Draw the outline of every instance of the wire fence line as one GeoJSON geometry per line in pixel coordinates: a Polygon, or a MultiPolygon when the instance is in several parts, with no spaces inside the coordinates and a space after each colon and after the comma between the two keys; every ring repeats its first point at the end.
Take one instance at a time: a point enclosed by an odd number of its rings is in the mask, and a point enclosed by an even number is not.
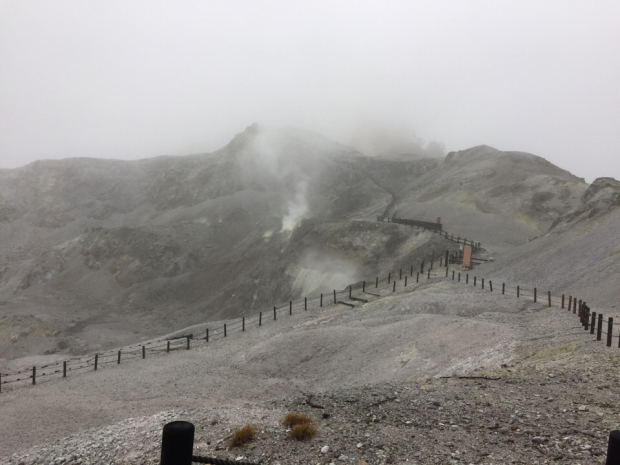
{"type": "MultiPolygon", "coordinates": [[[[358,301],[367,302],[369,298],[374,296],[381,297],[381,293],[393,292],[439,275],[431,269],[437,264],[434,252],[430,256],[420,259],[420,263],[394,272],[388,272],[387,277],[377,277],[370,281],[362,281],[343,289],[293,300],[275,306],[269,310],[264,310],[254,315],[228,320],[215,327],[207,327],[203,334],[188,334],[169,338],[165,340],[146,342],[142,344],[135,344],[119,349],[114,349],[65,360],[61,360],[9,373],[0,371],[0,394],[4,386],[20,384],[36,384],[43,379],[64,378],[71,374],[93,370],[97,370],[104,365],[109,366],[118,365],[131,360],[183,350],[190,350],[193,345],[203,345],[226,338],[232,332],[244,332],[250,329],[291,317],[292,315],[340,304],[355,306],[354,302],[358,301]]],[[[439,267],[445,267],[444,259],[440,256],[439,267]]]]}
{"type": "Polygon", "coordinates": [[[586,301],[575,296],[569,295],[568,298],[565,294],[557,295],[552,295],[551,291],[542,292],[536,287],[530,289],[522,288],[520,285],[508,287],[503,282],[500,288],[493,289],[493,285],[492,280],[488,280],[486,290],[485,287],[485,279],[477,280],[477,276],[469,277],[469,273],[465,273],[464,279],[461,279],[461,272],[456,275],[454,269],[450,280],[466,284],[471,284],[475,287],[479,285],[481,291],[498,292],[505,294],[513,295],[517,298],[529,298],[536,302],[546,303],[548,307],[557,306],[562,309],[566,309],[570,313],[579,318],[583,329],[593,335],[596,334],[596,340],[601,341],[604,334],[607,348],[612,346],[614,337],[618,338],[618,348],[620,348],[620,330],[614,335],[614,326],[613,317],[609,317],[605,319],[603,314],[592,311],[586,301]]]}
{"type": "MultiPolygon", "coordinates": [[[[555,305],[572,313],[579,317],[583,328],[596,336],[597,340],[602,340],[602,335],[606,336],[607,346],[611,346],[614,335],[613,318],[592,311],[586,302],[571,295],[552,295],[551,291],[541,292],[536,288],[524,288],[520,286],[508,286],[504,283],[493,288],[493,281],[471,275],[464,269],[456,270],[450,267],[440,258],[439,269],[433,269],[434,253],[429,260],[429,267],[425,268],[425,259],[421,259],[419,267],[411,264],[410,268],[388,273],[387,277],[376,277],[374,281],[364,281],[343,289],[290,301],[254,315],[226,321],[216,327],[206,328],[203,334],[189,334],[173,337],[159,341],[152,341],[62,361],[58,361],[40,366],[11,373],[0,373],[0,394],[3,386],[19,383],[26,384],[36,384],[38,380],[63,377],[67,377],[69,373],[77,373],[99,369],[102,365],[113,366],[132,360],[166,354],[182,350],[190,350],[192,346],[203,345],[226,338],[232,332],[241,332],[293,316],[305,311],[315,311],[320,308],[342,304],[353,306],[355,301],[369,301],[363,297],[382,297],[382,293],[399,291],[412,285],[426,282],[432,278],[442,278],[478,288],[482,291],[494,292],[548,303],[548,307],[555,305]]],[[[618,347],[620,347],[620,334],[618,334],[618,347]]]]}

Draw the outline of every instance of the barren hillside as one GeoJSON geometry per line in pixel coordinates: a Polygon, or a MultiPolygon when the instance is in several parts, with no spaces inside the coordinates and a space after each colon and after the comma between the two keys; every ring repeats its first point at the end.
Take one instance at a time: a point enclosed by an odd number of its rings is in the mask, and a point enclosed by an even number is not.
{"type": "Polygon", "coordinates": [[[20,169],[0,171],[0,305],[5,317],[0,328],[5,337],[0,347],[0,359],[47,353],[80,353],[134,342],[198,322],[249,314],[279,302],[343,286],[391,270],[419,255],[418,248],[434,247],[438,253],[452,246],[404,227],[375,221],[383,214],[431,220],[442,216],[446,230],[484,242],[492,250],[503,249],[545,232],[549,224],[572,209],[586,186],[581,180],[536,156],[479,147],[447,156],[445,160],[419,157],[371,158],[315,134],[290,128],[274,129],[252,125],[216,153],[180,157],[165,157],[129,162],[82,159],[37,162],[20,169]]]}

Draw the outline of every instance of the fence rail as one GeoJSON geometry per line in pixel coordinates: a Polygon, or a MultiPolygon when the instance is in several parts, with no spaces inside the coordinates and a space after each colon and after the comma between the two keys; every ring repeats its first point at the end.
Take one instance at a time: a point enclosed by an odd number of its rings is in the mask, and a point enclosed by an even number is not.
{"type": "Polygon", "coordinates": [[[71,374],[98,369],[103,366],[119,365],[131,360],[167,354],[181,350],[190,350],[193,345],[202,345],[226,338],[232,332],[245,332],[253,327],[257,327],[300,313],[340,304],[355,306],[355,302],[367,302],[371,296],[381,297],[383,292],[394,292],[433,278],[442,278],[478,288],[482,291],[495,292],[520,298],[531,298],[535,302],[545,302],[548,307],[555,305],[577,316],[585,330],[596,336],[596,340],[602,341],[604,336],[607,347],[612,347],[614,337],[618,337],[618,345],[620,349],[620,334],[614,334],[614,324],[613,317],[606,318],[602,313],[593,311],[584,300],[572,295],[554,295],[549,291],[541,293],[538,288],[524,288],[519,285],[508,286],[505,282],[493,287],[493,281],[470,274],[461,269],[448,268],[454,257],[446,250],[446,259],[440,257],[439,270],[433,269],[435,262],[434,252],[428,261],[421,259],[419,265],[388,273],[387,277],[361,282],[355,286],[351,285],[345,289],[303,298],[274,306],[272,310],[264,310],[255,315],[227,321],[216,327],[206,327],[204,334],[189,334],[158,341],[147,342],[67,360],[62,360],[10,373],[0,371],[0,394],[3,388],[19,384],[35,384],[42,379],[64,378],[71,374]]]}
{"type": "MultiPolygon", "coordinates": [[[[381,296],[380,292],[392,292],[411,285],[415,278],[415,283],[419,283],[421,278],[429,279],[437,275],[431,271],[436,262],[434,252],[428,257],[421,259],[419,265],[412,265],[407,269],[403,268],[394,272],[388,272],[387,278],[376,276],[374,280],[362,281],[361,285],[351,285],[344,289],[307,297],[273,306],[273,310],[264,310],[255,315],[229,320],[216,327],[206,327],[204,334],[189,334],[171,337],[161,341],[152,341],[142,344],[135,344],[119,349],[115,349],[67,360],[62,360],[13,372],[0,372],[0,389],[20,383],[24,385],[31,384],[35,385],[43,379],[58,378],[66,378],[70,374],[97,370],[104,366],[120,365],[125,362],[136,359],[143,359],[157,355],[162,355],[181,350],[190,350],[192,346],[209,343],[226,338],[233,332],[244,332],[254,327],[259,327],[274,321],[300,313],[340,304],[355,306],[355,302],[367,302],[364,296],[381,296]]],[[[446,266],[442,256],[439,262],[440,266],[446,266]]]]}
{"type": "Polygon", "coordinates": [[[407,225],[418,229],[427,230],[438,234],[442,237],[450,241],[460,244],[471,246],[474,252],[482,249],[481,242],[477,242],[470,239],[469,240],[465,237],[456,236],[443,230],[443,227],[441,223],[436,223],[400,218],[389,218],[388,216],[387,221],[399,224],[407,225]]]}

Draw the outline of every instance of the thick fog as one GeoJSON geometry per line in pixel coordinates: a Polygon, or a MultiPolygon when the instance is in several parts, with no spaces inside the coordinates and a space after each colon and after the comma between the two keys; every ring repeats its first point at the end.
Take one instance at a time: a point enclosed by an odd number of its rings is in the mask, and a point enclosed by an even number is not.
{"type": "Polygon", "coordinates": [[[591,181],[598,176],[620,176],[620,2],[616,1],[396,1],[291,2],[287,1],[146,1],[110,0],[94,2],[57,0],[52,2],[0,1],[0,168],[16,167],[40,159],[84,156],[125,159],[215,151],[253,122],[273,126],[290,125],[314,131],[372,153],[423,147],[431,152],[458,150],[485,143],[501,150],[518,150],[537,154],[591,181]]]}

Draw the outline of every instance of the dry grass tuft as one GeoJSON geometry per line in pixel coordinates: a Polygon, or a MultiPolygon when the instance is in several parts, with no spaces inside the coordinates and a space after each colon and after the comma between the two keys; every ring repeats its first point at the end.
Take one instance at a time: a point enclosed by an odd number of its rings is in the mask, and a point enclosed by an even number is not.
{"type": "Polygon", "coordinates": [[[231,448],[235,447],[239,447],[244,445],[251,441],[255,438],[256,431],[254,425],[250,424],[236,430],[235,430],[231,439],[231,448]]]}
{"type": "Polygon", "coordinates": [[[308,440],[315,436],[317,432],[317,428],[312,425],[313,424],[308,423],[299,424],[294,426],[290,433],[290,438],[299,441],[303,441],[308,440]]]}
{"type": "Polygon", "coordinates": [[[296,413],[290,413],[286,415],[286,416],[283,422],[284,426],[289,427],[293,427],[299,425],[308,424],[312,422],[312,419],[308,416],[304,414],[296,413]]]}

